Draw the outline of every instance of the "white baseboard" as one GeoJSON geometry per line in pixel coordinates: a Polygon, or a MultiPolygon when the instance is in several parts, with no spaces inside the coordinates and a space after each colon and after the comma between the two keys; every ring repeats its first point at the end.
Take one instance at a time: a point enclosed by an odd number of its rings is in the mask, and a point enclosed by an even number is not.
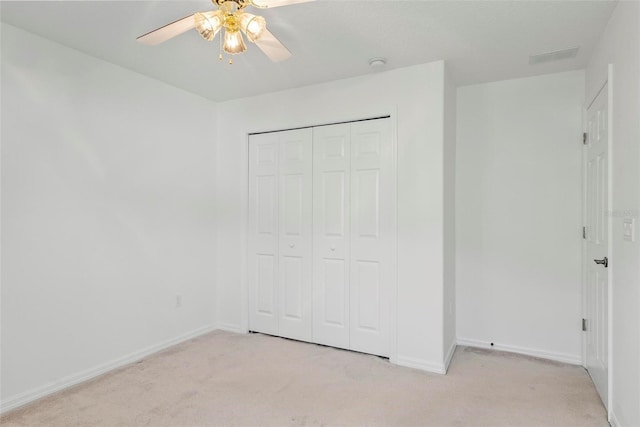
{"type": "Polygon", "coordinates": [[[620,427],[621,425],[618,420],[613,409],[610,411],[609,412],[609,420],[608,420],[611,426],[612,427],[620,427]]]}
{"type": "Polygon", "coordinates": [[[495,343],[492,347],[489,342],[472,339],[458,338],[456,343],[459,345],[504,351],[556,361],[576,365],[582,365],[582,357],[579,355],[573,355],[569,354],[552,352],[541,350],[515,346],[505,344],[495,343]]]}
{"type": "Polygon", "coordinates": [[[8,398],[0,402],[0,415],[4,413],[49,395],[89,380],[113,370],[137,361],[158,352],[191,339],[208,333],[216,329],[211,324],[179,336],[134,352],[119,358],[80,372],[43,385],[19,394],[8,398]]]}
{"type": "Polygon", "coordinates": [[[243,330],[240,325],[231,324],[225,323],[218,323],[216,330],[217,329],[225,331],[242,334],[246,334],[248,331],[243,330]]]}
{"type": "Polygon", "coordinates": [[[441,374],[446,374],[446,369],[444,363],[435,363],[420,359],[402,356],[399,355],[397,358],[397,365],[421,370],[434,373],[441,374]]]}
{"type": "Polygon", "coordinates": [[[453,341],[447,353],[444,363],[445,373],[448,371],[452,358],[455,352],[457,346],[456,341],[453,341]]]}

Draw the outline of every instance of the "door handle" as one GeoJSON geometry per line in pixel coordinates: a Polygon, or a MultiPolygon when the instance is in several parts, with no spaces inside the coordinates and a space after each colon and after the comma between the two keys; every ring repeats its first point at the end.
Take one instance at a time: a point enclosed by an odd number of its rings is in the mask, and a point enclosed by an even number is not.
{"type": "Polygon", "coordinates": [[[608,258],[605,256],[602,260],[594,259],[594,261],[596,264],[603,265],[606,269],[608,266],[608,258]]]}

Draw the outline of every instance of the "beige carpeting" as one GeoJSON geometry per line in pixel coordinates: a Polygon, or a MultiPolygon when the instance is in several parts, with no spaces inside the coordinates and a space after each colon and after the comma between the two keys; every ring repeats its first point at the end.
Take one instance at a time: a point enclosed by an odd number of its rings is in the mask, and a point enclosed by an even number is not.
{"type": "Polygon", "coordinates": [[[560,426],[608,426],[605,411],[586,372],[579,367],[505,353],[458,347],[447,375],[443,376],[395,366],[378,357],[261,335],[241,335],[216,331],[10,413],[0,420],[2,426],[95,426],[306,425],[395,425],[560,426]]]}

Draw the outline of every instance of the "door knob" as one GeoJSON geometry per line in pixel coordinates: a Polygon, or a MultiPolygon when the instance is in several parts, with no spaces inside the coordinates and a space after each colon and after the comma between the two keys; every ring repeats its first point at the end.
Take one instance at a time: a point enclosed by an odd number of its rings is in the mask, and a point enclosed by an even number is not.
{"type": "Polygon", "coordinates": [[[605,256],[602,260],[594,259],[594,261],[596,264],[603,265],[606,269],[608,266],[608,258],[605,256]]]}

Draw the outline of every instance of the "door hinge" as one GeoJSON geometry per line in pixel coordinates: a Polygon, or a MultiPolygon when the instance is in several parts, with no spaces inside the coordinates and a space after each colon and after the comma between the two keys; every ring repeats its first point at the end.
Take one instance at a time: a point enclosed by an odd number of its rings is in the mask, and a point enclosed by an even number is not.
{"type": "Polygon", "coordinates": [[[588,135],[585,131],[583,134],[583,144],[586,145],[588,140],[588,135]]]}
{"type": "Polygon", "coordinates": [[[582,331],[587,331],[587,321],[584,317],[582,320],[582,331]]]}
{"type": "Polygon", "coordinates": [[[587,238],[587,231],[586,226],[583,226],[582,229],[582,238],[585,239],[587,238]]]}

